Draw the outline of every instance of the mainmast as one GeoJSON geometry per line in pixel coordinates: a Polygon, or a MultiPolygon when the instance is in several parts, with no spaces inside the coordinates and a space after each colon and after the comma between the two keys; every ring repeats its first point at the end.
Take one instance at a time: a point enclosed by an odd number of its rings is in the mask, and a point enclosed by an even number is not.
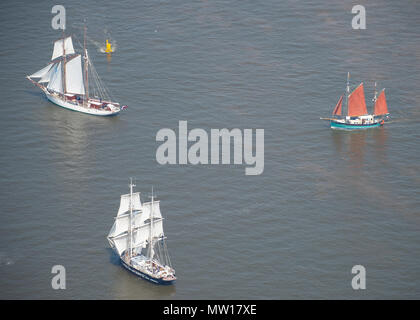
{"type": "Polygon", "coordinates": [[[377,92],[376,87],[377,89],[377,84],[375,80],[374,89],[374,98],[371,100],[375,103],[377,100],[377,92]]]}
{"type": "Polygon", "coordinates": [[[377,84],[375,80],[374,87],[374,96],[372,100],[373,102],[373,109],[372,114],[374,114],[375,110],[375,104],[377,100],[377,89],[376,91],[377,84]]]}
{"type": "Polygon", "coordinates": [[[84,26],[84,58],[85,62],[84,66],[85,82],[85,100],[84,102],[85,106],[88,106],[89,94],[88,75],[88,60],[86,42],[86,23],[84,26]]]}
{"type": "Polygon", "coordinates": [[[348,107],[349,99],[350,89],[350,85],[349,83],[350,75],[348,71],[347,78],[346,94],[346,101],[347,115],[348,113],[348,107]]]}
{"type": "Polygon", "coordinates": [[[129,260],[131,259],[132,253],[132,222],[133,196],[133,187],[136,185],[133,185],[132,180],[132,178],[130,178],[130,212],[129,221],[128,236],[128,240],[129,260]]]}
{"type": "Polygon", "coordinates": [[[148,256],[150,260],[152,257],[152,253],[151,255],[153,248],[152,248],[153,246],[152,237],[153,231],[152,233],[153,225],[153,213],[154,203],[153,186],[152,188],[151,205],[150,223],[149,236],[149,251],[148,256]]]}
{"type": "Polygon", "coordinates": [[[66,89],[66,60],[65,43],[65,26],[63,29],[63,37],[62,41],[63,47],[63,68],[62,70],[63,74],[62,78],[63,92],[63,97],[65,97],[66,89]]]}

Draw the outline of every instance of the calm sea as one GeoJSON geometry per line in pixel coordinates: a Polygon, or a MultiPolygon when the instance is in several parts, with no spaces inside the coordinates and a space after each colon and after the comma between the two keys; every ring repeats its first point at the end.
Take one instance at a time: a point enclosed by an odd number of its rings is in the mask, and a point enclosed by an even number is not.
{"type": "Polygon", "coordinates": [[[420,3],[416,1],[365,1],[367,30],[353,30],[351,26],[353,1],[178,1],[108,1],[98,6],[97,2],[73,1],[66,3],[67,31],[82,43],[83,19],[87,19],[90,56],[99,74],[117,100],[130,107],[116,118],[100,118],[69,111],[54,106],[24,77],[46,66],[51,56],[53,41],[62,35],[51,27],[51,1],[0,1],[0,297],[6,299],[301,299],[420,298],[420,3]],[[153,186],[160,200],[168,246],[179,279],[174,287],[159,287],[139,279],[123,269],[109,247],[106,237],[118,209],[120,194],[128,193],[128,177],[134,177],[145,201],[153,186]],[[156,161],[156,132],[162,128],[178,129],[178,120],[187,120],[189,128],[265,129],[265,170],[261,176],[245,176],[245,165],[159,165],[156,161]],[[320,117],[328,116],[344,89],[348,70],[353,87],[364,80],[369,109],[375,82],[386,89],[392,120],[382,128],[359,132],[332,131],[320,117]],[[62,264],[66,269],[66,290],[52,290],[51,267],[62,264]],[[353,265],[363,265],[366,269],[366,290],[352,290],[353,265]],[[109,60],[99,49],[108,37],[117,48],[109,60]]]}

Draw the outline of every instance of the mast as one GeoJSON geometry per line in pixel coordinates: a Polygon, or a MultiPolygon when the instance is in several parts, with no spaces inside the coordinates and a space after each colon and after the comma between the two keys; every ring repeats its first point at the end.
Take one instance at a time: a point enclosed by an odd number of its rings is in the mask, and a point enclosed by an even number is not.
{"type": "Polygon", "coordinates": [[[377,89],[377,84],[375,80],[374,89],[374,97],[372,101],[375,103],[377,100],[377,92],[376,87],[377,89]]]}
{"type": "Polygon", "coordinates": [[[350,75],[348,71],[347,78],[346,94],[346,99],[347,115],[348,113],[348,105],[349,101],[350,87],[349,83],[350,75]]]}
{"type": "Polygon", "coordinates": [[[152,188],[152,193],[151,200],[152,198],[151,205],[151,212],[150,221],[149,238],[149,251],[148,256],[149,254],[149,259],[151,259],[152,246],[153,246],[152,240],[153,218],[153,214],[154,202],[153,189],[153,185],[152,188]]]}
{"type": "Polygon", "coordinates": [[[63,97],[65,97],[66,89],[66,61],[65,44],[65,30],[63,27],[63,41],[62,39],[63,46],[63,67],[62,71],[63,75],[62,79],[63,91],[63,97]]]}
{"type": "Polygon", "coordinates": [[[129,244],[128,245],[129,255],[129,259],[131,259],[132,253],[132,216],[133,202],[132,197],[133,199],[133,186],[135,186],[132,182],[132,178],[130,178],[130,214],[129,219],[128,240],[129,244]]]}
{"type": "Polygon", "coordinates": [[[85,100],[84,102],[85,106],[88,106],[89,93],[88,76],[88,59],[87,55],[86,38],[86,24],[85,22],[84,29],[84,58],[85,62],[84,66],[85,82],[85,100]]]}
{"type": "Polygon", "coordinates": [[[375,102],[377,99],[377,92],[376,87],[377,89],[377,84],[375,80],[375,90],[374,88],[375,92],[375,102]]]}
{"type": "Polygon", "coordinates": [[[377,84],[375,80],[374,87],[374,96],[372,100],[373,102],[373,109],[372,113],[374,116],[375,104],[377,100],[377,92],[376,88],[377,84]]]}

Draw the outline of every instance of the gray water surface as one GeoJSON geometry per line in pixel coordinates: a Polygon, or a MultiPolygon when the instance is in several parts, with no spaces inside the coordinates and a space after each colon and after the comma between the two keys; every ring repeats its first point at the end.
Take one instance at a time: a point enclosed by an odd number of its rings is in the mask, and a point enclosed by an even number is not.
{"type": "Polygon", "coordinates": [[[352,30],[351,25],[353,1],[179,1],[108,1],[98,6],[96,2],[74,1],[66,3],[68,31],[82,41],[83,18],[87,17],[90,56],[99,74],[117,100],[130,107],[116,118],[99,118],[65,110],[53,105],[24,77],[44,67],[50,59],[53,41],[62,35],[51,27],[51,2],[1,2],[0,7],[0,113],[0,299],[299,299],[420,298],[420,123],[420,4],[415,1],[366,1],[367,30],[352,30]],[[159,287],[137,278],[121,267],[105,239],[118,209],[120,194],[128,193],[128,177],[137,177],[137,188],[145,202],[153,185],[160,201],[171,258],[179,281],[172,287],[159,287]],[[245,176],[245,165],[159,165],[156,161],[156,133],[162,128],[178,129],[178,120],[187,120],[189,128],[241,128],[265,129],[265,170],[261,176],[245,176]],[[333,131],[318,117],[329,116],[344,88],[348,70],[353,86],[364,80],[368,105],[370,109],[374,81],[385,88],[392,120],[382,128],[356,132],[333,131]],[[356,291],[351,288],[351,268],[358,263],[366,267],[368,289],[356,291]],[[66,290],[53,290],[51,268],[59,264],[66,267],[66,290]],[[108,33],[118,48],[110,60],[93,44],[103,44],[108,33]]]}

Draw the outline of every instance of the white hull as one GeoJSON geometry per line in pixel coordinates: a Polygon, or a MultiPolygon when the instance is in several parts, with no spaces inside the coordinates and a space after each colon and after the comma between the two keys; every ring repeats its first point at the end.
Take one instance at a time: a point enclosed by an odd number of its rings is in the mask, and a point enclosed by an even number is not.
{"type": "Polygon", "coordinates": [[[382,118],[375,118],[375,115],[363,115],[365,116],[351,117],[347,116],[347,117],[340,119],[334,119],[334,122],[342,124],[355,125],[370,125],[379,124],[382,120],[382,118]]]}
{"type": "Polygon", "coordinates": [[[112,116],[116,115],[121,111],[119,108],[115,110],[107,110],[84,107],[84,106],[69,102],[70,101],[64,101],[60,96],[52,94],[45,92],[47,99],[53,103],[61,107],[75,111],[98,116],[112,116]]]}

